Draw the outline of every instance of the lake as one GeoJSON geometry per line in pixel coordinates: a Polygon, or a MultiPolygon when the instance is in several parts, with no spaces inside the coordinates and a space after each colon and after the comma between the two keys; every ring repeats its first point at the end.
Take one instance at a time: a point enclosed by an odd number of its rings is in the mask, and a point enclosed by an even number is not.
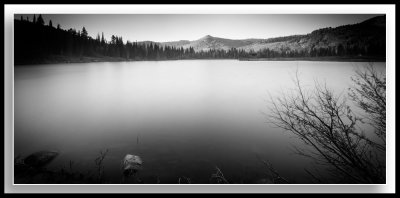
{"type": "MultiPolygon", "coordinates": [[[[315,81],[324,82],[337,93],[347,93],[347,88],[352,85],[350,78],[357,67],[364,67],[368,63],[356,62],[269,61],[205,60],[179,60],[170,61],[115,62],[18,66],[14,67],[14,155],[24,156],[40,150],[58,150],[60,154],[47,169],[68,168],[70,159],[74,162],[73,167],[75,171],[94,171],[94,160],[102,149],[110,149],[104,161],[105,176],[111,183],[119,183],[121,179],[121,161],[126,154],[139,155],[143,161],[143,170],[138,174],[143,180],[149,183],[155,182],[157,177],[161,183],[177,183],[179,177],[189,177],[193,183],[209,183],[210,176],[215,172],[215,167],[220,168],[227,180],[233,183],[253,183],[266,177],[268,170],[258,158],[268,160],[282,176],[296,183],[310,183],[310,178],[303,168],[311,169],[317,165],[308,159],[292,153],[291,145],[301,145],[298,139],[289,133],[275,127],[267,121],[270,103],[270,97],[278,96],[281,91],[289,90],[294,87],[292,80],[297,69],[304,88],[312,88],[315,81]]],[[[385,72],[385,63],[380,62],[373,65],[380,71],[385,72]]]]}

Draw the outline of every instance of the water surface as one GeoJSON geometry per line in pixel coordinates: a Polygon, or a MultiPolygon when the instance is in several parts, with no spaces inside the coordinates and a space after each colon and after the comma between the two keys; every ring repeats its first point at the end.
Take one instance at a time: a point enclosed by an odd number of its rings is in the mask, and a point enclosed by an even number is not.
{"type": "MultiPolygon", "coordinates": [[[[178,178],[183,176],[188,177],[195,183],[208,183],[215,166],[221,169],[228,180],[237,183],[251,183],[266,177],[267,170],[256,156],[268,160],[282,176],[299,183],[306,183],[311,180],[304,171],[304,167],[311,168],[315,166],[310,161],[292,153],[289,146],[299,143],[297,139],[268,123],[263,113],[268,115],[269,97],[279,96],[279,92],[293,89],[293,79],[296,69],[305,88],[312,88],[315,81],[324,82],[338,93],[346,93],[348,87],[352,84],[350,78],[354,73],[355,68],[367,65],[366,63],[290,61],[247,61],[225,60],[182,60],[178,61],[156,61],[66,64],[19,66],[14,67],[14,110],[15,114],[14,127],[14,154],[23,156],[39,150],[51,149],[60,151],[61,155],[48,168],[67,167],[69,160],[75,161],[74,168],[81,171],[94,170],[94,160],[101,150],[108,148],[109,152],[105,159],[105,175],[112,183],[119,183],[121,178],[121,161],[127,153],[141,156],[144,162],[144,167],[140,174],[144,180],[158,177],[161,183],[177,183],[178,178]]],[[[374,63],[380,72],[385,70],[385,63],[374,63]]]]}

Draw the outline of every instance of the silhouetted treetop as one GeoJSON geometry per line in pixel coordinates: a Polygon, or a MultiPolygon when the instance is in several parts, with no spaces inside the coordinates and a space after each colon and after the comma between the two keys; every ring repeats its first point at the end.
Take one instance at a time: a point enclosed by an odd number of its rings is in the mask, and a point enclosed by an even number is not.
{"type": "Polygon", "coordinates": [[[41,13],[37,19],[37,23],[40,25],[44,25],[45,23],[43,19],[41,13]]]}

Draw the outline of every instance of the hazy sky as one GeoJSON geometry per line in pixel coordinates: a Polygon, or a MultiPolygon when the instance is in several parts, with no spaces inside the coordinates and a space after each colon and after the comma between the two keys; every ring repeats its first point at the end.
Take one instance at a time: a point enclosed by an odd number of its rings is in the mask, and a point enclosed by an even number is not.
{"type": "MultiPolygon", "coordinates": [[[[218,37],[233,39],[260,38],[267,38],[309,33],[316,29],[358,23],[378,15],[368,14],[267,14],[234,14],[173,14],[48,14],[42,15],[47,25],[50,18],[55,26],[59,23],[63,29],[75,28],[77,30],[81,30],[83,26],[87,29],[89,35],[95,38],[97,34],[103,32],[108,41],[112,35],[122,36],[124,41],[142,41],[147,40],[163,42],[166,41],[189,40],[195,40],[207,35],[218,37]]],[[[31,21],[34,15],[24,15],[24,17],[28,16],[31,21]]],[[[16,14],[15,16],[18,20],[21,16],[16,14]]]]}

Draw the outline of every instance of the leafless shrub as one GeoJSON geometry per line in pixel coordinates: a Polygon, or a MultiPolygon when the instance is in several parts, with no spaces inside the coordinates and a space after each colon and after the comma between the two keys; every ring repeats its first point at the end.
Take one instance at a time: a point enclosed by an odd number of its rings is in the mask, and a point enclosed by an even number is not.
{"type": "MultiPolygon", "coordinates": [[[[385,146],[370,139],[357,125],[362,120],[354,114],[346,102],[346,98],[341,96],[337,96],[325,85],[316,84],[313,90],[305,90],[301,84],[297,72],[296,73],[295,82],[296,88],[294,92],[284,93],[280,96],[271,100],[272,106],[269,118],[274,125],[291,132],[303,141],[306,146],[305,148],[295,147],[296,153],[311,158],[324,165],[328,165],[329,169],[335,175],[339,182],[348,183],[385,183],[384,164],[381,159],[382,153],[385,149],[385,146]]],[[[359,86],[373,86],[373,84],[364,83],[360,82],[359,86]]],[[[362,102],[365,96],[361,95],[359,97],[362,102]]],[[[369,90],[363,88],[360,90],[369,90]]]]}
{"type": "Polygon", "coordinates": [[[105,151],[100,151],[100,155],[95,159],[95,163],[97,172],[97,178],[99,182],[102,182],[103,180],[104,172],[104,168],[103,161],[105,158],[108,152],[108,149],[103,150],[105,151]]]}
{"type": "Polygon", "coordinates": [[[277,184],[290,184],[290,182],[286,179],[282,177],[281,176],[278,171],[273,168],[272,164],[267,161],[260,158],[258,159],[266,166],[268,170],[272,175],[272,183],[277,184]]]}
{"type": "Polygon", "coordinates": [[[229,183],[225,177],[224,176],[221,170],[217,167],[215,167],[216,171],[216,173],[212,174],[210,179],[210,183],[225,184],[229,184],[229,183]]]}
{"type": "Polygon", "coordinates": [[[191,184],[191,179],[187,177],[183,176],[184,177],[179,177],[178,182],[180,184],[191,184]]]}
{"type": "Polygon", "coordinates": [[[366,112],[365,119],[367,119],[369,124],[375,128],[375,133],[385,144],[386,140],[386,78],[384,74],[377,72],[374,68],[372,62],[365,70],[359,69],[355,70],[356,75],[352,79],[356,86],[349,88],[350,93],[349,94],[352,100],[356,102],[359,107],[366,112]]]}

